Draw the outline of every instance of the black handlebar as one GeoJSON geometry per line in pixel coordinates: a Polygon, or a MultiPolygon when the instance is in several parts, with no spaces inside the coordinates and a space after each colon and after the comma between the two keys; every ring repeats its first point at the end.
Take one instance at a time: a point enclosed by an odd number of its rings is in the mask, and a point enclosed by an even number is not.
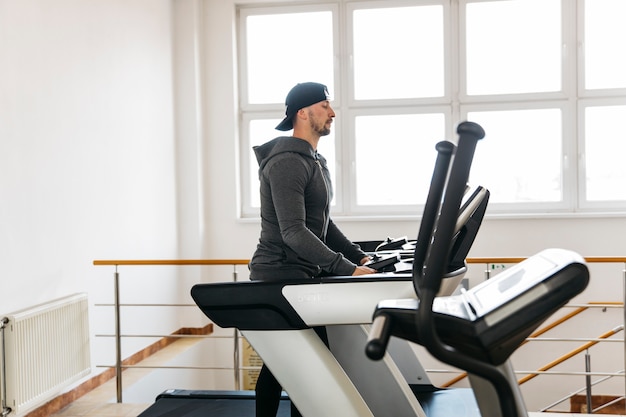
{"type": "Polygon", "coordinates": [[[391,334],[391,327],[392,321],[386,314],[381,314],[376,317],[373,322],[371,328],[366,346],[366,355],[373,360],[381,360],[385,354],[391,334]]]}
{"type": "Polygon", "coordinates": [[[422,279],[424,263],[427,255],[429,244],[434,226],[437,218],[438,209],[444,189],[446,180],[448,173],[451,160],[456,147],[453,143],[446,141],[442,141],[436,144],[437,156],[429,190],[425,204],[422,219],[420,224],[414,256],[413,267],[413,278],[414,288],[418,297],[420,293],[419,282],[422,279]]]}
{"type": "MultiPolygon", "coordinates": [[[[452,244],[458,214],[469,176],[470,170],[478,140],[483,139],[485,132],[481,126],[472,122],[462,122],[457,128],[459,139],[455,157],[447,181],[438,185],[445,192],[444,199],[440,204],[440,210],[435,223],[426,233],[429,238],[417,243],[426,246],[426,255],[424,267],[426,271],[420,276],[414,276],[420,291],[427,290],[437,293],[444,275],[448,257],[452,244]]],[[[424,215],[433,215],[433,213],[425,213],[424,215]]]]}
{"type": "MultiPolygon", "coordinates": [[[[457,146],[447,140],[436,143],[437,157],[417,239],[413,263],[413,284],[417,295],[421,298],[421,292],[426,289],[438,292],[447,265],[446,260],[450,249],[459,209],[467,181],[477,141],[483,138],[485,133],[481,126],[472,122],[463,122],[456,127],[459,138],[457,146]],[[453,154],[454,160],[450,169],[453,154]],[[444,192],[445,198],[442,204],[444,192]]],[[[365,348],[366,354],[370,359],[379,360],[384,356],[391,334],[393,318],[380,313],[374,318],[371,331],[365,348]]]]}

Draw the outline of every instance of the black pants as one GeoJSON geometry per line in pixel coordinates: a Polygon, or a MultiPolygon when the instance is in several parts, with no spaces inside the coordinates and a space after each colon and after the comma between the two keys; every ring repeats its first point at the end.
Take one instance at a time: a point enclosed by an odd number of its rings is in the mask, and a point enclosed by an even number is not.
{"type": "MultiPolygon", "coordinates": [[[[280,401],[282,391],[282,387],[268,368],[264,363],[260,372],[256,385],[256,417],[276,417],[280,401]]],[[[314,327],[315,331],[327,347],[329,346],[327,333],[325,327],[314,327]]],[[[302,417],[300,413],[292,402],[291,405],[291,417],[302,417]]]]}

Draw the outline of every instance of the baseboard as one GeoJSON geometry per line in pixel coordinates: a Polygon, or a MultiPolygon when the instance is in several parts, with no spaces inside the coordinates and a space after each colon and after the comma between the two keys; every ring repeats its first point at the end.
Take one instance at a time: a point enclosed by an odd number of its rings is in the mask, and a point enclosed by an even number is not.
{"type": "MultiPolygon", "coordinates": [[[[607,405],[597,412],[598,414],[609,415],[623,415],[626,411],[624,399],[618,396],[602,395],[596,395],[591,396],[591,404],[593,409],[597,409],[602,406],[607,405]]],[[[575,413],[591,413],[587,409],[587,400],[586,395],[575,395],[570,398],[570,412],[575,413]]]]}
{"type": "MultiPolygon", "coordinates": [[[[103,372],[90,378],[67,392],[61,394],[48,402],[25,415],[25,417],[46,417],[59,411],[86,394],[102,385],[116,376],[115,368],[109,368],[103,372]]],[[[123,365],[134,365],[149,357],[160,350],[175,342],[179,338],[173,337],[164,337],[122,361],[123,365]]],[[[213,331],[213,324],[211,323],[206,326],[201,328],[182,328],[171,334],[173,335],[210,335],[213,331]]]]}

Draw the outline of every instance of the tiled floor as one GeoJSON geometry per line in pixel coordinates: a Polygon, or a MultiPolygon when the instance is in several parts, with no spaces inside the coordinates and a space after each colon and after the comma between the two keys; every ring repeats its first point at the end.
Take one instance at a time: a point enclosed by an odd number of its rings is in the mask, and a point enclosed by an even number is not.
{"type": "MultiPolygon", "coordinates": [[[[116,380],[112,379],[78,399],[60,411],[52,415],[52,417],[136,417],[153,403],[126,402],[118,403],[116,399],[116,380]]],[[[166,363],[196,344],[198,339],[181,339],[143,360],[140,364],[146,366],[166,363]]],[[[123,371],[124,389],[129,388],[140,379],[152,371],[148,368],[134,368],[123,371]]]]}
{"type": "Polygon", "coordinates": [[[99,402],[96,396],[85,400],[79,400],[71,404],[58,413],[53,416],[74,417],[80,417],[84,416],[95,417],[134,417],[139,415],[149,406],[148,404],[110,403],[105,400],[99,402]]]}
{"type": "Polygon", "coordinates": [[[75,401],[57,413],[52,415],[56,417],[81,417],[85,416],[94,417],[133,417],[137,416],[147,408],[151,404],[131,403],[117,403],[115,400],[115,381],[111,380],[75,401]]]}

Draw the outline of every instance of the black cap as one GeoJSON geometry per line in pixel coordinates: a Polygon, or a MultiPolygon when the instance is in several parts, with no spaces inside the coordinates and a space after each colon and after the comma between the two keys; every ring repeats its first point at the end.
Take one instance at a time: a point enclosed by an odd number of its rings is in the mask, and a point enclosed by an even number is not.
{"type": "Polygon", "coordinates": [[[277,130],[286,131],[293,129],[293,117],[299,110],[322,101],[330,100],[330,96],[327,87],[323,84],[312,82],[306,82],[304,83],[300,83],[293,87],[288,94],[285,103],[286,107],[285,118],[276,127],[277,130]]]}

